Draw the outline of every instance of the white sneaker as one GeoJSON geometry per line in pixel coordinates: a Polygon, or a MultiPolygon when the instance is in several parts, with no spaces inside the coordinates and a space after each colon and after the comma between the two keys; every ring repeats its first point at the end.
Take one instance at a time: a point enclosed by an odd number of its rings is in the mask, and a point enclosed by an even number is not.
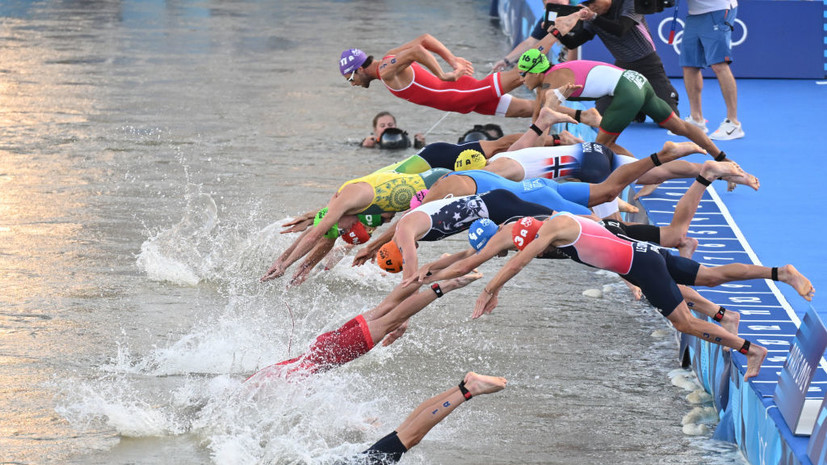
{"type": "MultiPolygon", "coordinates": [[[[708,129],[706,125],[707,120],[700,121],[695,121],[690,115],[683,119],[687,122],[700,128],[704,133],[708,133],[708,129]]],[[[675,136],[673,135],[677,135],[671,131],[668,131],[668,135],[675,136]]]]}
{"type": "Polygon", "coordinates": [[[710,139],[719,140],[730,140],[744,137],[745,135],[740,123],[738,124],[732,123],[729,119],[725,119],[721,124],[717,130],[710,135],[710,139]]]}

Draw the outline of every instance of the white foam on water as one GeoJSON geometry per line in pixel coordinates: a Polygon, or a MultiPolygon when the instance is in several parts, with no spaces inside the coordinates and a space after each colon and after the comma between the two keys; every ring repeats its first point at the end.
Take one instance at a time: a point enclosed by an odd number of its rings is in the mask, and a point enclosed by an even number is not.
{"type": "Polygon", "coordinates": [[[709,393],[702,389],[699,389],[694,391],[686,396],[687,400],[692,404],[707,404],[713,402],[713,398],[709,393]]]}
{"type": "MultiPolygon", "coordinates": [[[[261,366],[281,360],[285,350],[284,344],[259,329],[254,312],[230,306],[222,317],[208,321],[164,347],[157,347],[143,354],[131,353],[128,347],[120,346],[117,357],[102,368],[102,374],[93,379],[65,379],[59,381],[60,399],[56,410],[79,429],[109,427],[123,437],[191,435],[209,450],[214,463],[327,463],[353,455],[392,430],[406,412],[398,412],[383,399],[376,400],[375,386],[346,367],[302,380],[271,379],[260,387],[242,384],[247,375],[261,366]],[[235,317],[245,313],[247,318],[235,317]]],[[[381,350],[384,359],[393,352],[381,350]]],[[[358,369],[360,360],[350,364],[358,369]]]]}
{"type": "Polygon", "coordinates": [[[137,266],[146,273],[149,279],[155,281],[167,281],[178,285],[195,286],[201,281],[203,269],[208,268],[211,238],[210,234],[218,223],[217,207],[214,200],[207,194],[187,195],[187,203],[184,216],[177,224],[168,229],[162,231],[145,241],[141,246],[141,250],[136,261],[137,266]]]}
{"type": "Polygon", "coordinates": [[[674,386],[680,387],[688,391],[694,391],[702,387],[696,376],[691,370],[681,369],[670,370],[669,375],[671,382],[674,386]]]}
{"type": "Polygon", "coordinates": [[[705,424],[697,424],[691,423],[689,424],[685,424],[682,429],[683,433],[689,436],[699,436],[706,435],[710,433],[709,427],[705,424]]]}
{"type": "Polygon", "coordinates": [[[393,430],[375,419],[382,417],[380,401],[356,401],[352,399],[367,398],[362,392],[364,381],[359,376],[346,373],[338,373],[312,377],[307,380],[294,382],[277,379],[257,388],[250,389],[248,385],[229,386],[223,392],[219,389],[214,392],[192,422],[193,432],[206,439],[215,463],[242,463],[239,458],[252,458],[245,463],[321,463],[355,454],[383,435],[382,430],[393,430]]]}
{"type": "Polygon", "coordinates": [[[107,376],[91,381],[66,380],[62,383],[61,396],[63,400],[56,407],[56,411],[79,429],[89,429],[101,424],[112,428],[120,435],[126,437],[138,437],[161,436],[169,434],[176,434],[181,430],[176,426],[171,410],[152,404],[139,389],[124,376],[107,376]]]}

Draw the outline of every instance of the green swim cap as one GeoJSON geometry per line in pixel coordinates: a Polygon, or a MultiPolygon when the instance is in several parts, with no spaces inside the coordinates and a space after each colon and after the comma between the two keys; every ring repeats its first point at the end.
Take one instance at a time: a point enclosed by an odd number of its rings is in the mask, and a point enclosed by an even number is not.
{"type": "MultiPolygon", "coordinates": [[[[339,232],[338,223],[335,223],[324,235],[324,237],[330,239],[335,239],[339,236],[339,232]]],[[[329,208],[325,207],[319,211],[316,215],[314,219],[314,227],[318,225],[321,221],[323,217],[327,214],[329,208]]]]}
{"type": "Polygon", "coordinates": [[[530,49],[523,54],[518,61],[518,69],[523,72],[540,73],[547,71],[551,66],[546,56],[537,49],[530,49]]]}
{"type": "Polygon", "coordinates": [[[358,214],[358,220],[366,226],[373,227],[377,227],[382,224],[383,220],[380,214],[358,214]]]}

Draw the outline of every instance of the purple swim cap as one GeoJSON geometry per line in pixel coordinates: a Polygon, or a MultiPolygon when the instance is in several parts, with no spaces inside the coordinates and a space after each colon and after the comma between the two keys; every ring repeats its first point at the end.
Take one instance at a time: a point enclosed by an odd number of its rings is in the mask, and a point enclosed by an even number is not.
{"type": "Polygon", "coordinates": [[[367,60],[367,55],[362,50],[354,48],[355,49],[349,49],[342,52],[339,65],[341,74],[346,75],[350,74],[367,60]]]}

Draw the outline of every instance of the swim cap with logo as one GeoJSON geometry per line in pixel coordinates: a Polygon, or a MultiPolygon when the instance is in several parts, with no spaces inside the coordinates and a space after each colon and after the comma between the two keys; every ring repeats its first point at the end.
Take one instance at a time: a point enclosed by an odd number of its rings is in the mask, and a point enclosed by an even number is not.
{"type": "Polygon", "coordinates": [[[483,154],[476,150],[470,149],[466,149],[459,154],[455,162],[454,169],[455,171],[480,169],[486,167],[486,160],[483,154]]]}
{"type": "Polygon", "coordinates": [[[371,235],[368,231],[363,223],[357,221],[348,230],[343,232],[341,236],[344,241],[354,245],[367,243],[370,239],[371,235]]]}
{"type": "Polygon", "coordinates": [[[469,241],[472,247],[478,252],[486,246],[487,242],[498,232],[498,225],[488,218],[474,220],[469,229],[468,234],[469,241]]]}
{"type": "Polygon", "coordinates": [[[342,52],[339,65],[341,74],[346,75],[350,74],[367,60],[367,55],[362,50],[354,48],[353,49],[349,49],[342,52]]]}
{"type": "Polygon", "coordinates": [[[551,66],[546,56],[537,49],[530,49],[522,55],[518,61],[518,67],[520,71],[534,73],[541,73],[547,71],[551,66]]]}
{"type": "Polygon", "coordinates": [[[403,260],[401,252],[394,241],[390,241],[382,246],[377,253],[376,258],[376,262],[380,268],[390,273],[398,273],[402,271],[403,264],[403,260]]]}
{"type": "Polygon", "coordinates": [[[415,193],[410,202],[410,208],[413,209],[419,207],[427,194],[429,190],[428,189],[424,189],[415,193]]]}
{"type": "Polygon", "coordinates": [[[537,237],[537,234],[543,223],[543,222],[532,217],[524,217],[512,225],[512,239],[518,250],[522,250],[537,237]]]}
{"type": "MultiPolygon", "coordinates": [[[[335,223],[324,235],[324,237],[330,239],[334,239],[339,236],[339,232],[338,223],[335,223]]],[[[318,212],[317,213],[314,219],[314,227],[318,225],[321,221],[323,217],[327,214],[329,208],[325,207],[318,212]]]]}
{"type": "Polygon", "coordinates": [[[357,216],[360,222],[366,226],[373,227],[377,227],[382,225],[383,221],[381,214],[359,214],[357,216]]]}

